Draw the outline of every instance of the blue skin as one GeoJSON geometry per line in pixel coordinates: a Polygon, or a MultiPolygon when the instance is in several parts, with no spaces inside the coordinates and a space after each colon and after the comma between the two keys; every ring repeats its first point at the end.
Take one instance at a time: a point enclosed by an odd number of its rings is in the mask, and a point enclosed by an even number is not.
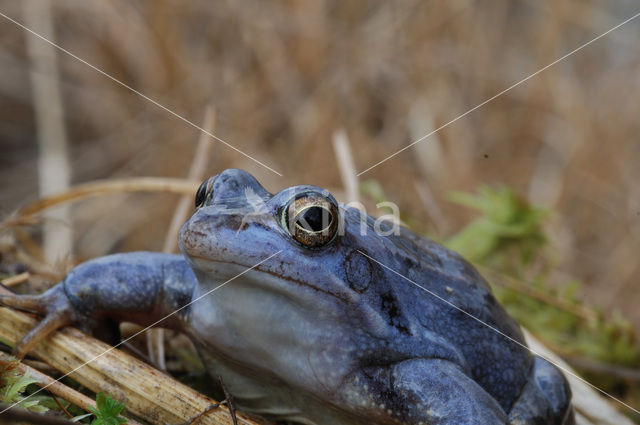
{"type": "Polygon", "coordinates": [[[418,425],[573,424],[569,387],[561,373],[546,361],[376,263],[380,262],[519,342],[526,344],[517,324],[496,301],[480,274],[458,255],[403,228],[400,235],[382,236],[374,233],[372,217],[366,217],[366,233],[362,235],[360,211],[340,205],[324,190],[313,186],[297,186],[271,196],[248,172],[230,169],[206,181],[199,196],[202,205],[180,230],[179,241],[183,256],[143,252],[112,255],[89,261],[73,269],[61,283],[39,296],[1,296],[2,303],[45,313],[45,319],[15,347],[20,355],[57,327],[72,323],[106,338],[117,339],[117,322],[128,320],[147,326],[211,290],[215,290],[162,322],[161,326],[180,330],[191,337],[212,376],[221,376],[239,408],[273,419],[318,425],[397,424],[418,425]],[[336,235],[311,248],[293,238],[281,213],[295,194],[312,192],[322,199],[326,208],[335,205],[344,224],[336,235]]]}

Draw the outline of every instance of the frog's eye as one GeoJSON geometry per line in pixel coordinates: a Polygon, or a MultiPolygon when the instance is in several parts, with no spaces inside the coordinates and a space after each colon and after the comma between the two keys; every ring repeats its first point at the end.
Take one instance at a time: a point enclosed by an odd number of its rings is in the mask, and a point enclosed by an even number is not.
{"type": "Polygon", "coordinates": [[[306,247],[313,248],[318,248],[332,241],[337,232],[338,224],[338,208],[335,202],[319,193],[312,192],[297,195],[282,211],[281,222],[282,227],[298,242],[306,247]]]}
{"type": "Polygon", "coordinates": [[[203,182],[198,189],[195,196],[195,209],[199,208],[205,205],[205,204],[211,197],[213,191],[212,186],[214,178],[209,178],[203,182]]]}

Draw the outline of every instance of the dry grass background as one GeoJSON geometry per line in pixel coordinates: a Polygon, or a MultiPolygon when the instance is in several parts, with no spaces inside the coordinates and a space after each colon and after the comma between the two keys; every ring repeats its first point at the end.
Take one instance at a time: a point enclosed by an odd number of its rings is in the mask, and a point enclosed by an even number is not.
{"type": "MultiPolygon", "coordinates": [[[[339,192],[343,189],[330,138],[336,130],[346,130],[359,172],[640,11],[635,1],[533,1],[328,1],[109,1],[57,0],[52,7],[57,43],[193,122],[201,123],[207,104],[215,104],[217,115],[216,135],[284,174],[281,178],[216,141],[208,168],[211,175],[231,166],[251,171],[271,192],[299,183],[317,184],[339,192]]],[[[450,190],[473,191],[480,183],[511,185],[523,196],[556,212],[550,225],[558,266],[554,281],[561,284],[573,276],[584,281],[582,295],[586,302],[610,312],[620,310],[638,326],[640,319],[638,284],[640,277],[640,126],[638,102],[640,95],[640,19],[630,23],[360,177],[377,180],[418,231],[444,237],[458,230],[472,215],[446,200],[450,190]],[[439,220],[421,195],[427,187],[443,215],[439,220]]],[[[58,60],[73,183],[127,176],[186,177],[197,143],[198,131],[72,58],[59,53],[58,60]]],[[[26,53],[26,32],[0,17],[0,212],[4,216],[37,195],[37,136],[29,72],[35,70],[26,53]]],[[[169,195],[122,195],[79,204],[72,208],[75,256],[82,260],[114,251],[141,249],[160,250],[177,198],[169,195]]],[[[24,22],[20,0],[1,0],[0,12],[24,22]]]]}

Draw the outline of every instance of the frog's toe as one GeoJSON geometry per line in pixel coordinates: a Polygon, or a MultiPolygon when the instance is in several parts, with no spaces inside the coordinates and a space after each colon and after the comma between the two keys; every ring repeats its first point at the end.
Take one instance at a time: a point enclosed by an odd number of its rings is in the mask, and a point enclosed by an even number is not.
{"type": "Polygon", "coordinates": [[[46,297],[42,295],[28,295],[6,294],[0,294],[0,305],[2,305],[18,309],[36,313],[46,313],[46,297]]]}
{"type": "Polygon", "coordinates": [[[14,356],[21,359],[39,342],[58,329],[71,323],[71,316],[69,312],[59,311],[45,317],[40,323],[25,335],[15,346],[13,350],[14,356]]]}
{"type": "Polygon", "coordinates": [[[44,319],[35,327],[26,334],[15,346],[12,353],[18,358],[22,358],[39,342],[56,330],[73,322],[74,312],[66,296],[60,286],[56,286],[40,295],[0,295],[0,304],[10,307],[45,315],[44,319]]]}
{"type": "Polygon", "coordinates": [[[535,357],[530,379],[525,385],[519,397],[514,404],[509,414],[510,424],[532,425],[542,423],[552,425],[574,425],[574,417],[571,405],[571,390],[566,380],[558,369],[546,360],[539,357],[535,357]]]}

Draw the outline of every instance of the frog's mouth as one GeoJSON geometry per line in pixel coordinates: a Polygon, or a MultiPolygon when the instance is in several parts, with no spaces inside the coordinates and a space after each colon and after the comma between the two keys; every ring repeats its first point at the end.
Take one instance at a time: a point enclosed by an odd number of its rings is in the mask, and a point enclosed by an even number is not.
{"type": "MultiPolygon", "coordinates": [[[[226,285],[233,285],[233,281],[241,279],[243,282],[252,281],[258,286],[263,289],[270,289],[281,293],[290,294],[292,285],[302,288],[306,288],[313,291],[314,294],[321,293],[330,296],[343,303],[350,303],[354,301],[351,296],[344,291],[343,287],[336,288],[336,290],[332,291],[309,282],[275,272],[268,267],[263,265],[266,259],[256,265],[248,265],[243,263],[232,261],[215,260],[197,255],[190,255],[190,261],[197,277],[199,273],[204,273],[208,281],[212,276],[219,277],[219,282],[216,282],[215,286],[226,285]],[[256,275],[265,277],[263,279],[252,277],[256,275]]],[[[279,271],[285,269],[285,267],[278,267],[279,271]]],[[[200,283],[204,283],[199,276],[200,283]]],[[[269,259],[277,254],[273,254],[269,259]]]]}

